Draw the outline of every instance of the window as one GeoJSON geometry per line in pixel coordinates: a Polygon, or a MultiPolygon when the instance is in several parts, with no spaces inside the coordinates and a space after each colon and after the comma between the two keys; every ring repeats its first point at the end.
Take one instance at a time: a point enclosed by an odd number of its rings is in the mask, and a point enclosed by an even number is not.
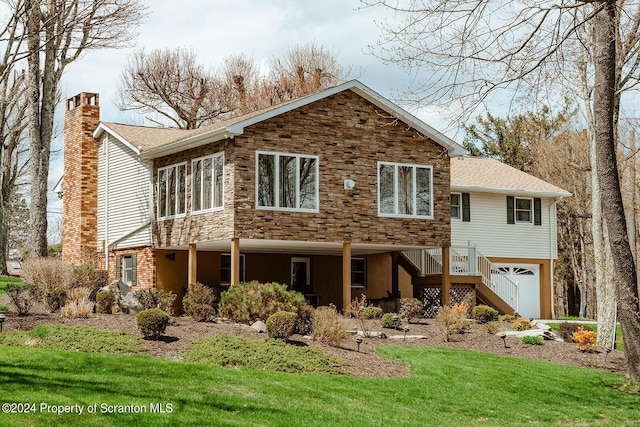
{"type": "Polygon", "coordinates": [[[122,255],[116,255],[116,279],[121,281],[128,285],[135,285],[137,281],[137,255],[135,252],[130,254],[122,255]]]}
{"type": "MultiPolygon", "coordinates": [[[[220,284],[231,284],[231,256],[228,252],[224,254],[221,254],[220,280],[220,284]]],[[[240,282],[245,282],[245,258],[244,254],[240,254],[240,282]]]]}
{"type": "Polygon", "coordinates": [[[541,198],[524,198],[509,196],[507,196],[507,224],[528,224],[541,225],[542,223],[541,206],[541,198]]]}
{"type": "Polygon", "coordinates": [[[351,287],[356,288],[363,289],[367,287],[367,266],[365,258],[351,258],[351,287]]]}
{"type": "Polygon", "coordinates": [[[166,219],[184,215],[186,208],[186,163],[182,163],[161,168],[158,169],[158,208],[157,215],[159,219],[166,219]]]}
{"type": "Polygon", "coordinates": [[[223,208],[223,177],[224,157],[224,153],[218,153],[210,156],[194,159],[192,162],[192,199],[191,210],[194,212],[203,212],[223,208]]]}
{"type": "Polygon", "coordinates": [[[257,172],[256,204],[257,208],[318,212],[318,157],[291,154],[258,152],[256,160],[257,164],[256,168],[257,172]]]}
{"type": "Polygon", "coordinates": [[[461,194],[459,193],[451,193],[450,196],[451,214],[451,218],[460,220],[462,217],[461,194]]]}
{"type": "Polygon", "coordinates": [[[293,257],[291,260],[291,289],[302,292],[307,292],[311,286],[311,259],[306,257],[293,257]]]}
{"type": "Polygon", "coordinates": [[[378,167],[379,216],[394,216],[428,218],[433,218],[432,181],[432,168],[428,166],[411,165],[379,162],[378,167]]]}

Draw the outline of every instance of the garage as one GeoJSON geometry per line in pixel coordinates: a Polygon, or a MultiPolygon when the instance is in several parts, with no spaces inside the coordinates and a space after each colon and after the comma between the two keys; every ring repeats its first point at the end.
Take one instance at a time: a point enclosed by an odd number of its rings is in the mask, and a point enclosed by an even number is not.
{"type": "Polygon", "coordinates": [[[537,264],[493,264],[492,274],[504,274],[511,280],[519,284],[519,306],[517,311],[524,317],[540,318],[540,266],[537,264]]]}

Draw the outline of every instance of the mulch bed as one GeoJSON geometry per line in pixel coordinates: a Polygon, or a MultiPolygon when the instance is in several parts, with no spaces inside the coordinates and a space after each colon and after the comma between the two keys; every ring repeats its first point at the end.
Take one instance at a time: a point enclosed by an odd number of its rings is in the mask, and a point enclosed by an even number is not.
{"type": "MultiPolygon", "coordinates": [[[[605,352],[582,353],[577,349],[575,343],[545,340],[543,345],[524,345],[518,338],[509,337],[505,340],[509,348],[505,348],[503,340],[488,331],[485,326],[472,323],[470,329],[463,334],[455,335],[450,342],[444,342],[434,320],[426,320],[421,323],[409,325],[409,336],[419,335],[425,338],[394,339],[390,338],[365,338],[359,352],[355,337],[340,348],[330,347],[302,336],[295,335],[290,339],[297,344],[320,347],[325,353],[347,361],[346,371],[353,375],[361,377],[396,377],[409,375],[409,366],[399,361],[387,359],[372,351],[377,347],[385,345],[430,346],[439,346],[473,350],[511,357],[546,360],[551,362],[623,373],[627,371],[623,352],[614,349],[608,356],[605,352]]],[[[232,334],[253,339],[264,339],[265,335],[255,331],[248,326],[227,322],[206,323],[196,322],[189,318],[179,317],[172,320],[161,340],[144,342],[150,356],[180,361],[191,344],[205,338],[220,334],[232,334]]],[[[91,326],[107,330],[124,331],[140,337],[135,321],[135,316],[130,314],[93,314],[89,319],[63,319],[57,314],[49,314],[41,310],[35,310],[33,314],[23,317],[18,316],[14,313],[5,313],[7,318],[4,324],[4,331],[28,330],[39,324],[46,323],[57,323],[70,326],[77,325],[91,326]]],[[[405,332],[380,328],[378,321],[367,321],[366,330],[383,332],[389,337],[393,335],[403,336],[405,332]]],[[[0,304],[8,305],[3,296],[0,300],[0,304]]],[[[359,325],[354,321],[353,326],[355,330],[359,325]]]]}

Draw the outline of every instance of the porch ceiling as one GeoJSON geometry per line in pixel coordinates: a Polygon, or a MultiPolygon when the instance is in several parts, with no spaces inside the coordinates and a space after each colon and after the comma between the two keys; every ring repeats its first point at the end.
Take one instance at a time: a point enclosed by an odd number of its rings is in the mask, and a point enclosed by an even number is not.
{"type": "MultiPolygon", "coordinates": [[[[252,239],[240,239],[240,251],[243,253],[272,253],[306,255],[333,255],[342,256],[343,242],[316,242],[294,241],[274,240],[252,239]]],[[[351,248],[352,256],[408,250],[425,249],[421,246],[416,246],[385,244],[374,244],[352,243],[351,248]]],[[[220,240],[218,241],[198,242],[196,246],[198,251],[229,252],[231,247],[231,240],[220,240]]],[[[163,250],[188,250],[188,245],[157,248],[163,250]]]]}

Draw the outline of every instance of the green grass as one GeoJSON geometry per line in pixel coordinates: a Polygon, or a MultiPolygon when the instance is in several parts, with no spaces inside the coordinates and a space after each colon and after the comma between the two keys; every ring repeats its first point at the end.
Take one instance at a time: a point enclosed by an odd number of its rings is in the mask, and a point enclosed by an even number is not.
{"type": "Polygon", "coordinates": [[[0,334],[0,344],[11,346],[25,346],[37,348],[102,353],[138,353],[146,350],[142,345],[142,340],[124,332],[106,331],[91,327],[79,326],[72,327],[55,324],[42,324],[28,331],[17,331],[0,334]]]}
{"type": "Polygon", "coordinates": [[[21,279],[16,277],[2,276],[0,276],[0,295],[2,295],[5,293],[4,290],[7,284],[12,283],[16,283],[21,284],[23,283],[21,279]]]}
{"type": "Polygon", "coordinates": [[[231,335],[219,335],[195,343],[185,355],[185,361],[196,363],[206,363],[226,367],[240,367],[269,370],[279,372],[298,372],[336,374],[345,374],[340,367],[346,363],[336,358],[326,356],[319,348],[290,345],[281,340],[252,340],[231,335]]]}
{"type": "Polygon", "coordinates": [[[601,371],[554,364],[548,362],[506,358],[489,354],[443,348],[387,347],[380,350],[385,355],[411,363],[411,376],[397,379],[363,379],[340,375],[296,374],[247,369],[232,369],[213,366],[155,359],[145,356],[111,355],[2,346],[0,350],[0,385],[11,392],[1,394],[3,403],[35,403],[37,412],[2,414],[0,418],[0,426],[129,426],[209,425],[232,426],[329,426],[435,426],[444,425],[467,426],[521,426],[534,424],[540,426],[627,426],[640,424],[640,395],[617,390],[625,383],[622,375],[601,371]],[[43,413],[41,403],[49,405],[79,405],[84,409],[83,415],[43,413]],[[101,413],[109,405],[121,405],[125,408],[145,409],[146,413],[101,413]],[[171,413],[149,413],[158,404],[171,413]],[[94,404],[97,414],[86,413],[94,404]]]}

